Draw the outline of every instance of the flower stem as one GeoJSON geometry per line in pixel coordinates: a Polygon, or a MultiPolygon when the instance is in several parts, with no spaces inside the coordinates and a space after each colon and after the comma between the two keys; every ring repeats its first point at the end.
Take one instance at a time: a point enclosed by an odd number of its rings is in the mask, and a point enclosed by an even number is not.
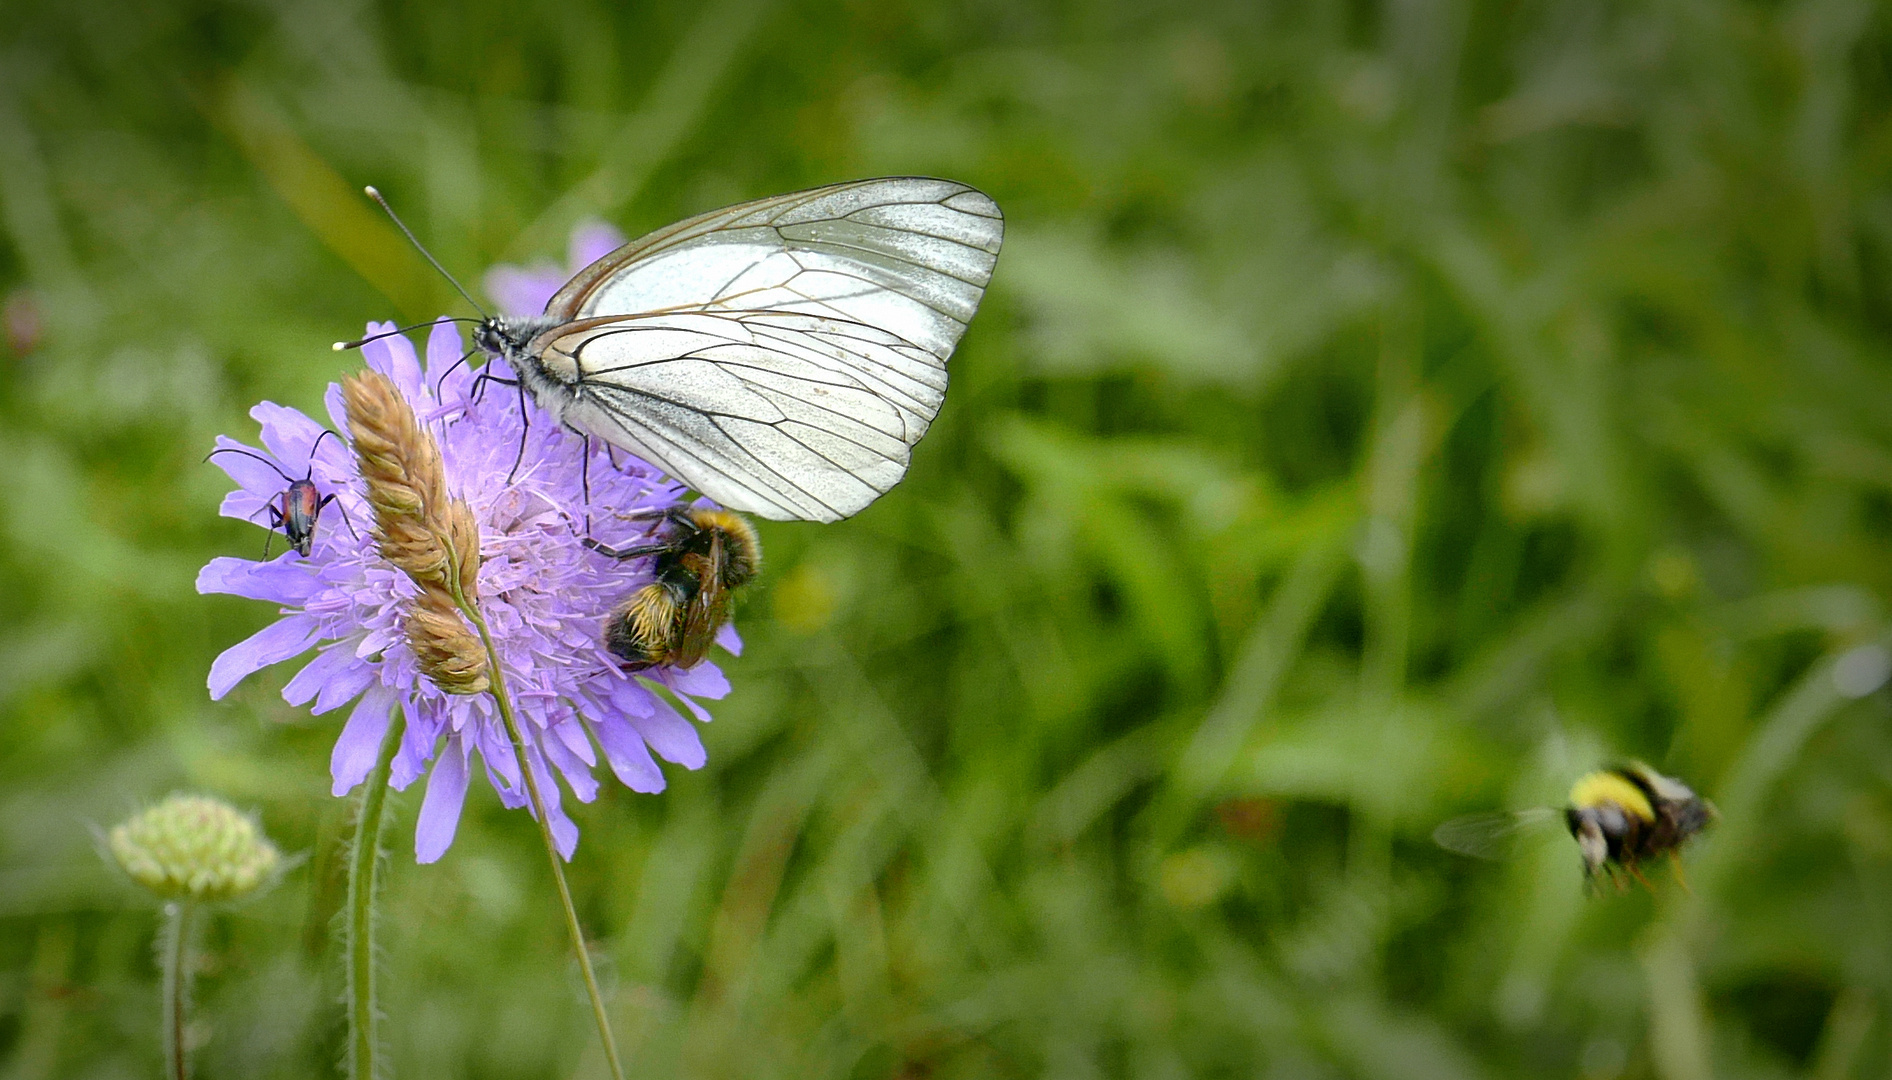
{"type": "Polygon", "coordinates": [[[186,1027],[189,1001],[190,965],[189,950],[195,912],[191,901],[181,900],[165,904],[159,948],[162,973],[163,1023],[166,1077],[170,1080],[188,1080],[188,1052],[186,1027]]]}
{"type": "Polygon", "coordinates": [[[348,1005],[347,1075],[355,1080],[374,1080],[378,1047],[378,1003],[376,989],[375,903],[378,895],[382,823],[392,759],[398,749],[405,725],[404,709],[395,708],[373,767],[364,785],[348,872],[346,965],[348,1005]]]}
{"type": "Polygon", "coordinates": [[[524,781],[549,859],[553,876],[611,1074],[614,1080],[624,1080],[624,1074],[600,988],[595,975],[552,831],[546,805],[530,765],[522,732],[512,706],[499,657],[486,624],[477,606],[467,601],[456,586],[453,590],[459,607],[477,631],[488,657],[491,683],[490,689],[508,733],[524,781]]]}

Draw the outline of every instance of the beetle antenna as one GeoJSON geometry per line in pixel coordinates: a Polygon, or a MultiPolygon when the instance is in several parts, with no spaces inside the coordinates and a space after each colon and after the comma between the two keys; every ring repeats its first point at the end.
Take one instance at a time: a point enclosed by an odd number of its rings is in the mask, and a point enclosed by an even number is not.
{"type": "Polygon", "coordinates": [[[369,197],[378,203],[396,225],[430,264],[485,318],[491,318],[490,314],[461,285],[427,249],[396,213],[378,190],[372,186],[367,186],[364,190],[369,197]]]}
{"type": "Polygon", "coordinates": [[[297,483],[296,479],[288,476],[274,463],[260,455],[245,449],[237,448],[218,448],[206,455],[205,462],[218,453],[236,453],[259,461],[278,473],[285,481],[292,484],[297,483]]]}

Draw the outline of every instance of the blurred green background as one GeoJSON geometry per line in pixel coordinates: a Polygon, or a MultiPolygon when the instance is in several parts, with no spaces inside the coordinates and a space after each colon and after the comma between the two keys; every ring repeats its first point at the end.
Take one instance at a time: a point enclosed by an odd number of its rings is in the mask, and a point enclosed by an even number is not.
{"type": "MultiPolygon", "coordinates": [[[[652,797],[615,787],[586,807],[572,879],[637,1077],[1072,1078],[1886,1077],[1892,1069],[1892,733],[1884,681],[1892,576],[1892,26],[1883,7],[1853,0],[1228,3],[711,0],[708,5],[280,0],[9,0],[0,21],[0,315],[0,1076],[129,1078],[158,1072],[154,910],[99,864],[89,830],[177,787],[248,805],[303,863],[268,897],[220,917],[207,941],[197,1033],[203,1078],[334,1076],[342,1042],[335,922],[352,801],[328,797],[328,749],[340,723],[284,706],[275,669],[213,705],[203,687],[211,658],[272,618],[263,604],[193,594],[194,570],[211,556],[260,552],[262,531],[214,516],[226,481],[200,458],[260,398],[309,409],[354,360],[326,348],[369,320],[463,309],[357,191],[377,183],[456,271],[561,254],[572,223],[599,214],[633,234],[721,204],[854,177],[918,171],[973,182],[1000,201],[1010,228],[991,293],[953,363],[953,392],[903,487],[842,525],[763,524],[770,566],[738,617],[751,645],[706,736],[711,762],[652,797]],[[1558,802],[1576,774],[1620,756],[1642,757],[1719,802],[1724,821],[1691,858],[1692,885],[1585,898],[1574,845],[1551,829],[1504,864],[1458,859],[1427,839],[1453,814],[1558,802]]],[[[395,1077],[596,1077],[604,1074],[533,824],[478,784],[446,860],[411,863],[417,788],[394,798],[383,1004],[395,1077]]]]}

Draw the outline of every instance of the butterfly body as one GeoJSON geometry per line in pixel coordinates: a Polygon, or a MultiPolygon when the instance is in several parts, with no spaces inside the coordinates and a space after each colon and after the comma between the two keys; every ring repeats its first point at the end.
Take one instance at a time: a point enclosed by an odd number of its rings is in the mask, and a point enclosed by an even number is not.
{"type": "Polygon", "coordinates": [[[737,514],[712,508],[677,507],[663,513],[663,534],[651,544],[616,550],[590,541],[592,549],[613,558],[655,557],[652,567],[653,580],[622,601],[605,620],[606,648],[632,671],[660,665],[689,668],[700,662],[729,617],[733,592],[753,579],[760,570],[761,550],[754,528],[737,514]]]}
{"type": "Polygon", "coordinates": [[[838,520],[862,509],[904,477],[910,453],[944,403],[946,362],[981,300],[1002,242],[1003,220],[991,198],[965,185],[931,178],[897,177],[833,185],[712,211],[635,240],[581,271],[553,296],[541,316],[486,318],[474,332],[477,347],[511,366],[524,389],[564,425],[637,455],[723,505],[775,519],[838,520]]]}

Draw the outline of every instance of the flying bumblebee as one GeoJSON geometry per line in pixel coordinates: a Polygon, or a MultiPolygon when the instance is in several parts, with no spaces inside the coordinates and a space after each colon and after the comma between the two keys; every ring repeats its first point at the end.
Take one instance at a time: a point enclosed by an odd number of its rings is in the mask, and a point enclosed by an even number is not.
{"type": "Polygon", "coordinates": [[[636,671],[655,666],[692,667],[701,661],[719,630],[728,621],[733,592],[754,578],[760,569],[761,553],[758,537],[747,519],[725,510],[677,506],[650,515],[661,519],[661,532],[656,542],[617,549],[586,539],[587,547],[611,558],[624,559],[654,556],[653,580],[621,601],[605,620],[604,636],[607,649],[624,662],[625,671],[636,671]]]}
{"type": "MultiPolygon", "coordinates": [[[[1577,841],[1588,881],[1607,880],[1620,884],[1619,873],[1648,885],[1640,870],[1641,863],[1667,854],[1680,878],[1679,848],[1718,817],[1715,807],[1678,780],[1663,775],[1641,762],[1630,762],[1587,774],[1576,781],[1561,815],[1570,833],[1577,841]]],[[[1481,858],[1498,857],[1511,839],[1522,830],[1555,819],[1559,812],[1548,807],[1512,813],[1473,815],[1446,821],[1433,832],[1434,841],[1448,850],[1481,858]]]]}

